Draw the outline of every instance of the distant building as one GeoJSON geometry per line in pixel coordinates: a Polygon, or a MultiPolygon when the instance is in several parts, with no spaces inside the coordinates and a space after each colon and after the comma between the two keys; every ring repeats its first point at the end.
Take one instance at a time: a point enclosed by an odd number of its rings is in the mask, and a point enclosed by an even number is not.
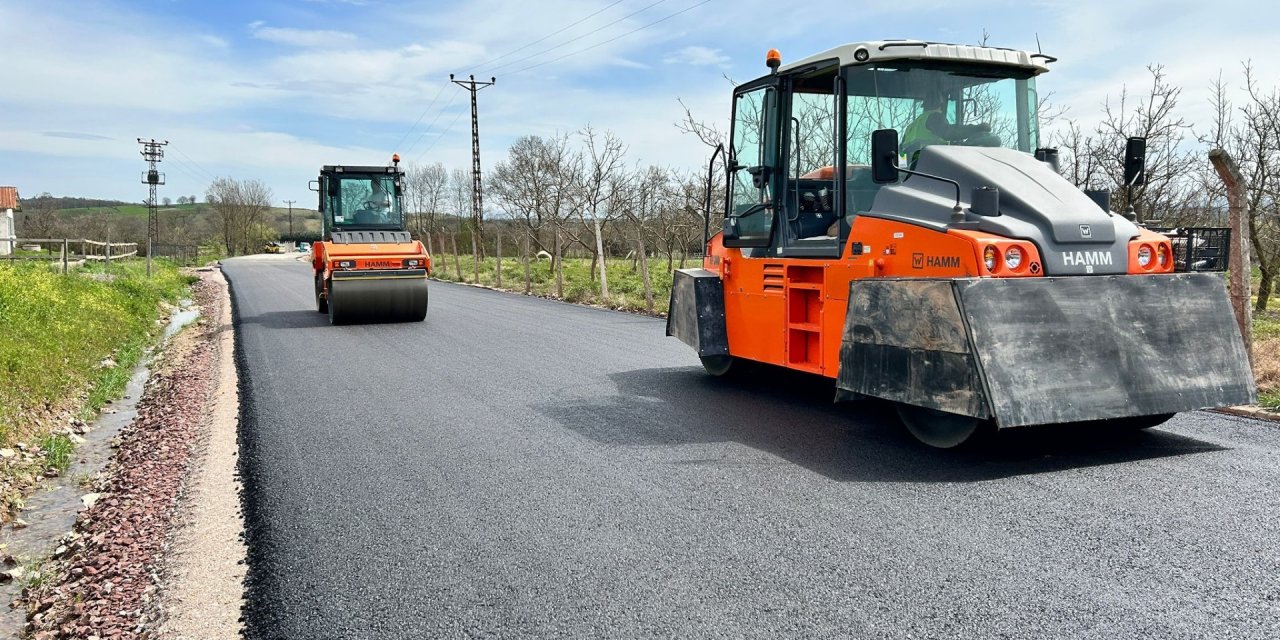
{"type": "Polygon", "coordinates": [[[0,186],[0,255],[8,255],[14,250],[15,232],[15,225],[13,213],[21,210],[19,195],[16,188],[11,186],[0,186]]]}

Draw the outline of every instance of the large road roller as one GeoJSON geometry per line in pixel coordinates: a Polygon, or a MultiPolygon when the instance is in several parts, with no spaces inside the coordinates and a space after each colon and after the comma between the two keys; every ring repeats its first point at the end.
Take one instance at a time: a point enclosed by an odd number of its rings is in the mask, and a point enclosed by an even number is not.
{"type": "Polygon", "coordinates": [[[427,280],[432,262],[421,242],[412,238],[406,227],[402,199],[404,175],[396,155],[389,166],[357,166],[325,165],[311,188],[319,192],[319,209],[322,219],[322,240],[313,244],[311,250],[317,311],[327,313],[332,324],[417,321],[424,321],[428,306],[427,280]]]}
{"type": "MultiPolygon", "coordinates": [[[[1045,54],[989,47],[902,40],[848,44],[783,66],[777,50],[768,52],[769,74],[734,88],[723,229],[709,238],[703,266],[676,271],[666,332],[693,347],[709,375],[726,375],[753,361],[834,378],[837,400],[873,397],[893,402],[910,432],[927,445],[952,448],[983,432],[1033,425],[1097,422],[1119,429],[1151,428],[1181,411],[1255,402],[1256,388],[1221,273],[1176,273],[1170,241],[1067,181],[1056,169],[1056,150],[1043,148],[1038,126],[1036,82],[1054,60],[1045,54]]],[[[1135,138],[1125,153],[1125,175],[1131,188],[1143,182],[1144,146],[1135,138]]]]}

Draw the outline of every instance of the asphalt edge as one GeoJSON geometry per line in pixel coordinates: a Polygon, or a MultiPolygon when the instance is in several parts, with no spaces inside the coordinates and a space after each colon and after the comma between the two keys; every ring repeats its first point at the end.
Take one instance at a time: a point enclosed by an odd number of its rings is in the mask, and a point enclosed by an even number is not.
{"type": "Polygon", "coordinates": [[[275,638],[268,633],[272,621],[269,609],[258,604],[266,600],[263,596],[271,591],[272,576],[264,561],[271,553],[266,550],[270,544],[262,509],[257,499],[260,495],[254,462],[258,456],[258,444],[256,440],[255,399],[248,372],[245,342],[241,333],[242,310],[235,293],[236,286],[233,278],[219,263],[219,268],[228,284],[228,294],[231,301],[231,318],[235,337],[234,360],[236,371],[239,402],[237,437],[238,455],[237,468],[239,478],[241,510],[244,523],[244,541],[246,548],[244,590],[240,619],[243,638],[275,638]]]}

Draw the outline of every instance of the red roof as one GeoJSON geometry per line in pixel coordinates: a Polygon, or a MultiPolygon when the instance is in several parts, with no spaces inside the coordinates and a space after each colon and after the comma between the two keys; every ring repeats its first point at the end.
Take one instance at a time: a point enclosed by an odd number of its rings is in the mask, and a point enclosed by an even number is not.
{"type": "Polygon", "coordinates": [[[18,209],[18,193],[16,187],[8,186],[0,186],[0,209],[18,209]]]}

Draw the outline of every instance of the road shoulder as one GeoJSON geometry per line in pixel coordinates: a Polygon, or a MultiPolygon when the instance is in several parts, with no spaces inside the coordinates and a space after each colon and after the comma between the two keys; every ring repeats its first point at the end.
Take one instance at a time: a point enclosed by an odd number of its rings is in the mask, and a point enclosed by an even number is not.
{"type": "Polygon", "coordinates": [[[235,340],[229,296],[225,279],[219,271],[213,272],[221,291],[217,317],[210,317],[217,354],[213,369],[214,379],[202,434],[195,448],[188,478],[177,516],[171,548],[167,557],[161,605],[164,615],[159,637],[178,639],[200,639],[239,638],[246,551],[243,539],[243,520],[240,514],[240,485],[237,474],[238,454],[237,434],[239,406],[238,379],[234,360],[235,340]]]}

